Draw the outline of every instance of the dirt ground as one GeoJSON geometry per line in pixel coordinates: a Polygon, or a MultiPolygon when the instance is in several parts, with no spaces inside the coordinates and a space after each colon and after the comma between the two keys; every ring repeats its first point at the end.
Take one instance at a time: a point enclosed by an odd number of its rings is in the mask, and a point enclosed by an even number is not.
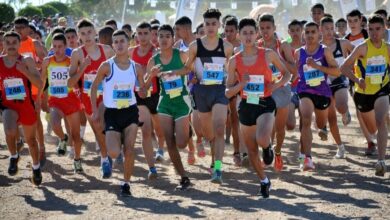
{"type": "MultiPolygon", "coordinates": [[[[179,178],[175,173],[166,153],[164,162],[156,164],[160,176],[154,183],[147,180],[147,168],[140,144],[139,139],[136,144],[137,154],[135,171],[131,183],[132,198],[119,197],[119,185],[122,175],[120,166],[114,165],[114,175],[109,179],[101,179],[99,166],[100,158],[95,149],[94,137],[91,130],[87,129],[82,155],[85,175],[73,175],[72,160],[67,157],[58,157],[55,152],[55,138],[47,137],[46,147],[48,160],[43,168],[43,184],[39,187],[33,187],[29,179],[31,174],[30,161],[27,148],[23,150],[18,175],[12,177],[7,174],[9,159],[2,125],[0,129],[0,219],[131,219],[140,218],[181,219],[198,218],[227,219],[254,219],[270,217],[272,219],[336,219],[340,218],[375,219],[390,219],[390,172],[386,173],[385,177],[375,177],[374,172],[375,157],[364,157],[365,140],[359,130],[353,107],[351,110],[353,121],[347,128],[340,124],[341,133],[348,152],[347,158],[339,160],[332,158],[337,151],[332,136],[324,143],[314,132],[313,157],[317,170],[311,174],[300,171],[297,156],[299,135],[297,131],[287,132],[283,153],[286,166],[282,173],[275,173],[272,167],[266,169],[272,183],[271,195],[269,199],[259,199],[256,194],[260,184],[252,169],[234,166],[232,156],[232,145],[226,145],[223,172],[224,185],[211,184],[207,168],[210,162],[210,155],[203,158],[197,158],[195,165],[187,165],[187,151],[182,152],[182,159],[193,185],[191,189],[183,192],[174,190],[179,178]]],[[[389,147],[386,155],[390,155],[389,147]]]]}

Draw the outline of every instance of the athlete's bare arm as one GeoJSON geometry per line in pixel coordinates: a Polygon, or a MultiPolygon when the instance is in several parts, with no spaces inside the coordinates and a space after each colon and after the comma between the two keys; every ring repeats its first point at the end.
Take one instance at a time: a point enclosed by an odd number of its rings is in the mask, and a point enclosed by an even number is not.
{"type": "Polygon", "coordinates": [[[228,62],[227,75],[226,87],[225,96],[228,98],[230,98],[237,94],[242,89],[243,89],[249,80],[249,76],[247,75],[243,76],[243,78],[242,82],[241,82],[236,85],[234,85],[237,80],[236,69],[236,56],[238,55],[235,55],[231,57],[228,62]]]}
{"type": "Polygon", "coordinates": [[[82,60],[82,55],[81,48],[76,48],[72,53],[71,58],[71,62],[69,70],[69,73],[70,77],[67,84],[69,88],[70,87],[74,87],[80,79],[80,78],[88,65],[90,65],[91,61],[90,57],[88,55],[86,59],[82,60]]]}
{"type": "Polygon", "coordinates": [[[353,68],[353,66],[356,60],[364,56],[367,52],[367,45],[368,44],[364,43],[355,48],[352,52],[346,59],[342,65],[340,67],[341,72],[355,83],[359,83],[359,79],[355,76],[352,70],[353,68]]]}
{"type": "Polygon", "coordinates": [[[110,74],[110,66],[109,61],[104,61],[100,66],[97,71],[96,76],[93,82],[92,82],[90,95],[91,99],[92,108],[94,113],[96,113],[98,112],[96,104],[97,94],[98,87],[101,82],[102,82],[104,78],[110,74]]]}
{"type": "Polygon", "coordinates": [[[282,76],[283,77],[279,80],[271,84],[269,84],[271,88],[268,88],[272,91],[282,86],[288,82],[291,78],[291,75],[277,53],[275,51],[268,49],[266,51],[266,59],[271,63],[281,72],[282,76]]]}
{"type": "Polygon", "coordinates": [[[17,61],[17,63],[16,68],[25,75],[32,84],[38,88],[38,91],[42,89],[43,85],[40,75],[40,74],[36,67],[35,62],[31,57],[23,57],[21,61],[17,61]]]}
{"type": "Polygon", "coordinates": [[[188,54],[188,58],[186,62],[185,61],[185,65],[182,69],[178,70],[176,70],[175,69],[174,74],[179,75],[184,75],[190,72],[191,71],[196,57],[197,51],[197,45],[196,41],[194,41],[190,44],[188,54]]]}

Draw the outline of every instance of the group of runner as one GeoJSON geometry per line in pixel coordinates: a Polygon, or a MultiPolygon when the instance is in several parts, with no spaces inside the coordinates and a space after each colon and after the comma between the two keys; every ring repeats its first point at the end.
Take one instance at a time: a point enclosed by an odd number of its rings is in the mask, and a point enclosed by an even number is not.
{"type": "Polygon", "coordinates": [[[3,33],[3,54],[0,58],[0,104],[5,135],[10,155],[8,175],[17,175],[21,146],[19,139],[22,135],[29,148],[32,161],[32,183],[39,186],[42,181],[41,167],[46,160],[43,130],[40,114],[42,109],[47,112],[50,126],[59,141],[56,151],[61,156],[66,154],[70,143],[69,155],[73,159],[74,173],[83,173],[81,156],[82,140],[87,120],[92,129],[100,152],[102,178],[109,178],[112,174],[113,159],[123,160],[124,174],[120,193],[125,196],[131,195],[130,180],[133,172],[135,153],[134,147],[139,127],[142,133],[142,146],[149,169],[148,180],[159,178],[155,163],[164,158],[164,144],[177,173],[181,178],[177,189],[184,190],[191,186],[191,182],[183,164],[179,150],[188,147],[188,164],[195,164],[195,157],[205,157],[205,146],[209,145],[212,159],[210,166],[211,182],[221,184],[225,143],[232,135],[234,150],[233,158],[236,166],[252,164],[260,183],[259,195],[267,199],[271,183],[263,170],[272,163],[276,172],[282,171],[284,165],[282,153],[286,131],[296,129],[296,109],[299,115],[300,148],[298,157],[301,169],[311,171],[315,169],[311,151],[314,146],[312,129],[313,119],[321,140],[328,140],[328,126],[337,146],[336,158],[345,158],[346,151],[338,128],[337,113],[341,114],[342,122],[346,127],[352,120],[348,105],[349,93],[354,100],[360,127],[367,141],[366,155],[373,155],[378,148],[378,159],[375,174],[383,177],[386,171],[385,156],[388,135],[387,122],[389,115],[389,43],[390,35],[385,24],[387,15],[385,10],[379,10],[368,18],[367,31],[362,26],[363,15],[357,9],[348,13],[346,19],[333,20],[332,16],[326,13],[322,4],[314,4],[311,9],[312,22],[293,20],[288,24],[289,38],[283,41],[277,33],[274,18],[271,14],[262,14],[257,19],[226,16],[220,22],[221,14],[218,9],[207,9],[203,14],[203,22],[193,34],[191,20],[185,16],[178,19],[173,25],[142,22],[136,25],[135,39],[131,38],[131,26],[117,30],[116,21],[105,22],[110,28],[99,31],[99,42],[94,24],[86,19],[79,20],[76,28],[54,29],[51,34],[51,46],[48,52],[40,43],[29,36],[29,21],[22,16],[14,20],[14,30],[3,33]],[[218,32],[222,25],[224,38],[218,32]],[[262,161],[259,157],[259,146],[262,150],[262,161]],[[346,22],[351,31],[346,35],[346,22]],[[158,145],[155,155],[153,145],[158,145]],[[61,120],[65,121],[65,133],[61,120]]]}

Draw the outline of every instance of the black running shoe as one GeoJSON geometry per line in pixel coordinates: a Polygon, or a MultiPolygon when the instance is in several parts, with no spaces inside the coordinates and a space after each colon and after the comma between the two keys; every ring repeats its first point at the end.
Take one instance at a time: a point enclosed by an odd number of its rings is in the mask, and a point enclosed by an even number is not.
{"type": "Polygon", "coordinates": [[[41,169],[39,168],[35,170],[33,169],[32,168],[33,173],[32,175],[32,179],[31,179],[33,184],[36,186],[39,186],[42,182],[42,178],[41,169]]]}
{"type": "Polygon", "coordinates": [[[262,157],[265,164],[268,165],[272,164],[274,157],[273,148],[272,150],[271,145],[269,145],[268,148],[264,149],[263,149],[262,153],[262,157]]]}
{"type": "Polygon", "coordinates": [[[186,190],[190,187],[191,183],[188,177],[182,177],[182,178],[179,184],[176,188],[176,190],[186,190]]]}
{"type": "Polygon", "coordinates": [[[260,189],[258,193],[258,196],[262,196],[263,198],[267,198],[269,197],[269,193],[271,185],[271,181],[268,181],[268,183],[265,183],[261,182],[260,189]]]}
{"type": "Polygon", "coordinates": [[[126,197],[130,197],[131,195],[130,189],[130,185],[128,183],[124,183],[126,184],[121,185],[121,196],[126,197]]]}
{"type": "Polygon", "coordinates": [[[19,157],[21,156],[16,157],[18,158],[10,158],[10,162],[8,170],[8,174],[12,176],[16,175],[18,171],[18,165],[19,157]]]}

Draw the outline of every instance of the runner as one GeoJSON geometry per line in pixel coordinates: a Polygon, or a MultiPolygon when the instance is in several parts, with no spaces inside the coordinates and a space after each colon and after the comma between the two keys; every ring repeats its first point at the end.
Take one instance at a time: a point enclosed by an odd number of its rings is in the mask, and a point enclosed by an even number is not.
{"type": "Polygon", "coordinates": [[[2,115],[3,127],[6,138],[6,142],[10,153],[10,162],[8,170],[8,174],[12,176],[16,175],[18,171],[18,164],[20,157],[16,147],[16,141],[18,128],[18,124],[22,125],[24,133],[25,140],[29,147],[29,151],[32,158],[32,183],[37,186],[41,184],[42,180],[39,157],[39,151],[36,138],[37,121],[36,112],[40,111],[39,104],[35,110],[32,100],[30,87],[33,83],[39,90],[44,86],[39,76],[40,75],[36,68],[34,60],[30,57],[23,57],[18,51],[21,44],[21,38],[18,33],[11,31],[4,34],[4,40],[3,44],[6,55],[0,56],[0,88],[1,100],[0,107],[2,111],[2,115]]]}
{"type": "Polygon", "coordinates": [[[328,118],[328,108],[330,104],[331,91],[327,81],[328,75],[337,77],[339,74],[339,70],[337,67],[337,63],[333,57],[332,51],[328,48],[320,43],[320,34],[319,27],[315,22],[310,22],[304,25],[304,37],[306,45],[297,50],[295,54],[295,59],[297,63],[299,75],[300,76],[297,89],[300,99],[299,109],[301,113],[302,126],[301,133],[301,137],[302,145],[305,155],[303,166],[303,171],[314,170],[314,167],[311,154],[312,142],[312,135],[311,127],[313,111],[315,114],[315,118],[318,129],[323,129],[326,125],[328,118]]]}
{"type": "Polygon", "coordinates": [[[272,92],[287,83],[291,76],[280,59],[277,53],[269,49],[259,48],[256,45],[257,30],[256,21],[250,18],[243,18],[239,24],[239,29],[240,37],[243,43],[243,50],[229,59],[226,97],[230,98],[240,92],[242,98],[239,108],[239,119],[241,124],[241,128],[251,163],[255,170],[260,180],[259,197],[268,198],[271,185],[270,181],[265,174],[262,163],[259,158],[258,145],[263,149],[263,162],[268,165],[272,163],[274,156],[271,147],[270,138],[274,124],[276,105],[272,97],[272,92]],[[271,64],[277,67],[283,73],[281,79],[273,80],[272,71],[269,67],[271,64]],[[239,80],[239,85],[234,83],[239,80]]]}
{"type": "Polygon", "coordinates": [[[336,34],[338,38],[344,38],[346,36],[346,32],[348,27],[347,25],[347,21],[343,18],[341,18],[337,20],[335,24],[336,26],[336,34]]]}
{"type": "MultiPolygon", "coordinates": [[[[98,124],[101,116],[98,108],[97,101],[98,86],[103,83],[103,102],[106,109],[104,114],[105,128],[105,140],[108,153],[111,158],[117,158],[121,152],[121,147],[123,144],[124,164],[123,162],[124,180],[121,185],[121,196],[131,196],[130,187],[130,179],[133,173],[135,153],[134,146],[136,139],[138,127],[138,110],[134,93],[135,82],[138,80],[142,91],[144,91],[142,67],[130,60],[128,55],[129,39],[125,31],[119,30],[114,32],[113,37],[113,48],[116,54],[106,61],[99,67],[96,77],[91,86],[91,99],[93,111],[93,118],[98,124]]],[[[139,92],[140,95],[146,92],[139,92]]]]}
{"type": "Polygon", "coordinates": [[[390,90],[389,85],[389,63],[390,45],[383,41],[383,36],[385,29],[385,24],[383,18],[377,15],[370,17],[368,22],[369,32],[369,38],[359,45],[345,61],[341,67],[342,72],[355,83],[355,89],[354,100],[358,110],[361,114],[363,121],[367,126],[368,131],[372,134],[378,131],[377,137],[378,149],[378,161],[376,165],[376,170],[375,175],[380,176],[384,176],[386,169],[385,159],[388,134],[386,120],[386,116],[389,110],[389,96],[390,90]],[[355,69],[354,73],[350,70],[355,64],[355,69]]]}
{"type": "Polygon", "coordinates": [[[146,85],[147,88],[152,83],[152,79],[158,76],[161,85],[159,105],[157,109],[159,117],[164,133],[170,158],[177,172],[181,177],[180,183],[176,189],[183,190],[187,189],[190,185],[190,181],[183,166],[178,148],[183,149],[188,145],[190,124],[189,121],[189,115],[191,112],[191,102],[188,95],[186,81],[186,76],[188,72],[182,75],[178,75],[174,74],[174,71],[182,68],[187,58],[186,53],[180,51],[172,48],[173,44],[174,32],[170,25],[161,25],[158,31],[158,42],[160,46],[160,52],[153,56],[148,63],[147,67],[147,71],[149,75],[146,85]]]}
{"type": "Polygon", "coordinates": [[[315,3],[311,8],[311,16],[313,21],[318,25],[320,25],[321,18],[322,19],[325,15],[325,10],[324,5],[320,3],[315,3]]]}
{"type": "MultiPolygon", "coordinates": [[[[96,32],[93,23],[85,19],[81,19],[77,25],[78,33],[83,45],[72,52],[70,69],[69,71],[70,77],[68,80],[68,87],[72,88],[81,82],[80,91],[81,89],[81,103],[83,107],[88,121],[91,126],[97,141],[100,147],[102,178],[110,178],[112,171],[112,166],[107,155],[105,140],[103,132],[103,122],[101,121],[92,120],[92,109],[90,97],[90,87],[96,75],[96,72],[99,66],[108,58],[112,57],[114,53],[111,47],[106,45],[97,44],[95,40],[96,32]]],[[[81,160],[74,160],[74,168],[76,173],[83,172],[81,160]]],[[[103,115],[104,107],[101,94],[99,96],[97,102],[101,116],[103,115]]],[[[75,158],[80,158],[80,153],[82,153],[75,148],[75,158]]]]}

